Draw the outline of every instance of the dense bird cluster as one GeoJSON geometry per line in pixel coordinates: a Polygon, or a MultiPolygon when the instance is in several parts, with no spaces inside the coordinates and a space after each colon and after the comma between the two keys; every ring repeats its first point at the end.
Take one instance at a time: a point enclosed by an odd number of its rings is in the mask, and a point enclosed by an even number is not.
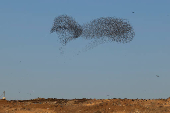
{"type": "Polygon", "coordinates": [[[87,24],[86,23],[83,27],[83,32],[82,36],[88,39],[94,39],[94,38],[98,39],[102,39],[104,41],[113,41],[126,43],[132,41],[133,38],[135,34],[132,27],[128,22],[129,21],[125,21],[125,20],[112,17],[103,17],[96,19],[87,24]]]}
{"type": "Polygon", "coordinates": [[[54,19],[54,23],[52,28],[51,29],[51,33],[56,32],[59,36],[59,38],[62,44],[65,45],[70,41],[79,37],[82,37],[86,39],[92,39],[97,40],[101,43],[108,42],[116,41],[117,42],[127,43],[133,40],[133,38],[135,34],[133,28],[129,23],[127,20],[113,17],[103,17],[96,19],[95,19],[88,23],[81,25],[78,24],[72,17],[65,15],[60,15],[54,19]]]}
{"type": "Polygon", "coordinates": [[[82,27],[71,17],[66,15],[62,15],[60,16],[59,16],[54,19],[54,23],[52,28],[51,29],[51,33],[56,32],[59,36],[61,43],[65,45],[69,41],[79,37],[82,33],[82,27]]]}

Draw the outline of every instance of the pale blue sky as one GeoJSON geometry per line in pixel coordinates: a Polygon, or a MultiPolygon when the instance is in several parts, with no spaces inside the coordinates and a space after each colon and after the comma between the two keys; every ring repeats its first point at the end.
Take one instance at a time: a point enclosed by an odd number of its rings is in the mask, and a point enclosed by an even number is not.
{"type": "Polygon", "coordinates": [[[170,84],[170,58],[170,43],[170,13],[169,0],[97,0],[28,0],[1,0],[0,3],[0,95],[5,90],[7,99],[30,99],[39,97],[46,98],[108,98],[106,95],[110,95],[109,98],[167,98],[170,97],[170,92],[169,88],[170,84]],[[114,17],[128,19],[135,31],[135,36],[133,41],[127,44],[109,43],[100,45],[88,51],[77,55],[77,52],[82,50],[86,46],[89,41],[79,38],[70,42],[64,49],[64,54],[61,55],[59,50],[60,44],[56,33],[50,34],[50,30],[52,26],[54,18],[62,14],[66,14],[73,17],[78,23],[82,24],[100,17],[114,17]],[[157,74],[161,77],[156,77],[157,74]]]}

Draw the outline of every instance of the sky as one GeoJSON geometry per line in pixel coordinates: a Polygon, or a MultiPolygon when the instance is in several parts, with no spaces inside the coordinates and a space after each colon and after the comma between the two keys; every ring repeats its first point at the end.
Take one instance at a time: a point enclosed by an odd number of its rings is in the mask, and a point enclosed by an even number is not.
{"type": "Polygon", "coordinates": [[[0,96],[5,90],[7,100],[22,100],[38,98],[63,98],[67,99],[82,98],[90,98],[103,99],[110,98],[149,99],[166,98],[170,97],[170,92],[169,88],[170,84],[170,58],[170,43],[170,13],[169,0],[140,0],[61,0],[31,0],[27,1],[19,0],[1,0],[0,3],[0,96]],[[61,54],[59,49],[61,45],[58,39],[58,35],[55,33],[49,34],[53,24],[54,18],[63,14],[65,14],[73,17],[81,25],[94,19],[102,17],[113,17],[127,19],[133,27],[135,32],[135,37],[131,42],[126,44],[114,42],[102,44],[90,50],[81,53],[77,55],[78,51],[82,51],[89,41],[79,37],[78,39],[70,41],[64,48],[64,54],[61,54]]]}

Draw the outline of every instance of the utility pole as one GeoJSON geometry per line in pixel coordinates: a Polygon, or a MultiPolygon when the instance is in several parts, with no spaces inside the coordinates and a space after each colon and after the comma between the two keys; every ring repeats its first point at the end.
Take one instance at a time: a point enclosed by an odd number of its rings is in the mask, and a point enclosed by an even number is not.
{"type": "Polygon", "coordinates": [[[4,95],[5,96],[1,99],[6,100],[5,94],[5,90],[2,95],[0,97],[4,95]]]}
{"type": "Polygon", "coordinates": [[[4,98],[5,96],[5,91],[3,92],[4,94],[4,98]]]}
{"type": "Polygon", "coordinates": [[[5,90],[3,93],[4,95],[3,100],[6,100],[5,95],[5,90]]]}

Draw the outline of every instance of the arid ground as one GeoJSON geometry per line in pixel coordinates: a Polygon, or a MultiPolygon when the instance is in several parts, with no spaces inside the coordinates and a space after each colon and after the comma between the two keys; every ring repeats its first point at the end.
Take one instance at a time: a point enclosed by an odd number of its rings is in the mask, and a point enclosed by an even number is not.
{"type": "Polygon", "coordinates": [[[170,113],[170,98],[166,99],[115,99],[84,99],[86,98],[80,99],[60,99],[50,98],[46,99],[42,98],[36,98],[38,99],[26,100],[0,100],[0,113],[170,113]]]}

